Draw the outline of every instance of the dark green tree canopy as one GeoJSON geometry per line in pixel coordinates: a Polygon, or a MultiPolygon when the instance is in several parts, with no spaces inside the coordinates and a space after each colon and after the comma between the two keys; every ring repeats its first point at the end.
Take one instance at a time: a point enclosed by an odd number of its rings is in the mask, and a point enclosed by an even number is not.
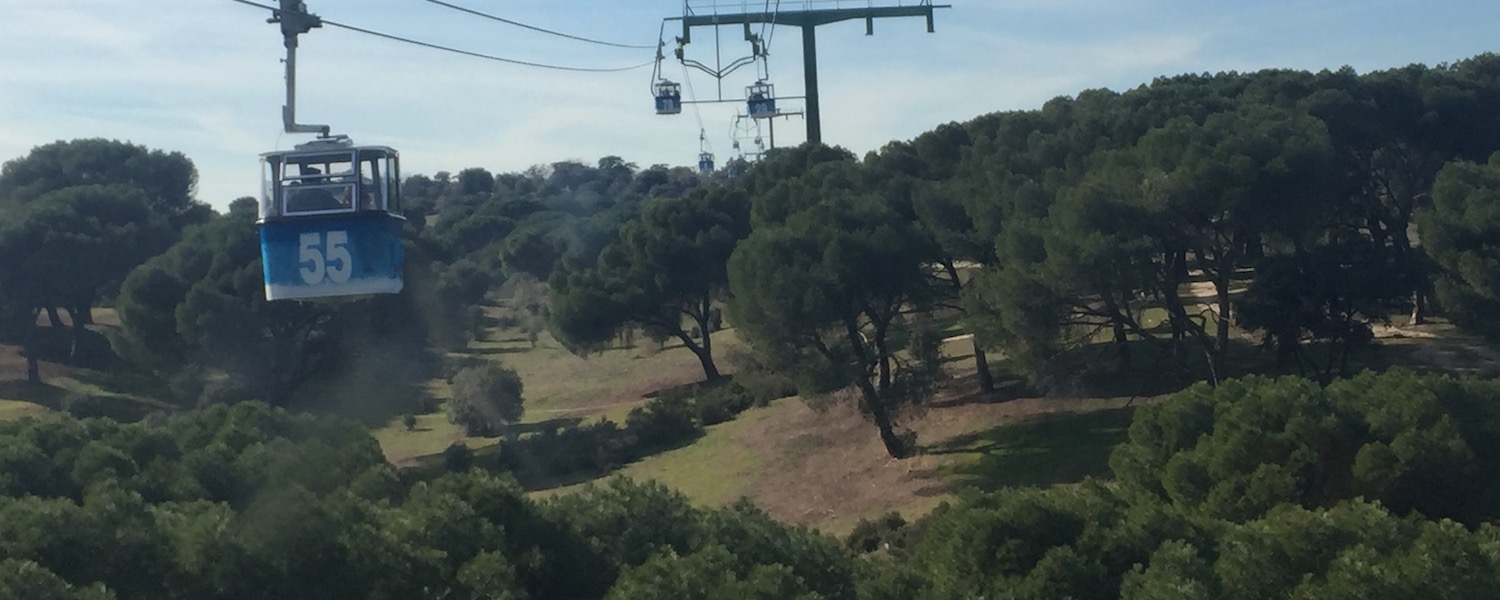
{"type": "Polygon", "coordinates": [[[39,306],[78,308],[90,307],[97,296],[117,285],[132,268],[166,249],[174,237],[163,217],[152,213],[145,196],[139,189],[120,185],[89,185],[69,187],[45,194],[11,213],[5,220],[8,225],[0,237],[0,246],[4,247],[7,287],[34,298],[39,306]]]}
{"type": "Polygon", "coordinates": [[[1490,338],[1500,338],[1500,154],[1495,154],[1487,164],[1453,163],[1443,169],[1434,187],[1432,208],[1421,215],[1420,223],[1423,247],[1441,269],[1436,282],[1438,298],[1456,323],[1490,338]]]}
{"type": "Polygon", "coordinates": [[[678,198],[658,198],[644,204],[639,218],[624,223],[618,241],[605,248],[593,264],[581,269],[563,269],[552,276],[552,305],[548,321],[559,339],[578,348],[596,345],[613,337],[622,327],[639,327],[679,339],[698,356],[708,380],[718,379],[719,373],[712,356],[711,319],[715,302],[724,300],[729,285],[727,263],[738,242],[749,233],[749,201],[741,191],[718,187],[706,190],[700,188],[678,198]]]}
{"type": "Polygon", "coordinates": [[[907,375],[921,371],[922,358],[898,366],[898,348],[891,333],[905,310],[923,310],[934,292],[928,269],[934,253],[931,243],[906,220],[875,197],[846,194],[824,198],[824,202],[792,215],[784,225],[757,229],[736,248],[729,262],[730,319],[744,338],[781,368],[797,374],[819,392],[851,386],[860,389],[862,407],[873,415],[887,449],[894,457],[906,457],[911,450],[896,436],[892,414],[902,400],[918,399],[898,393],[907,375]]]}
{"type": "Polygon", "coordinates": [[[208,213],[207,207],[194,199],[198,173],[191,161],[179,152],[166,152],[124,142],[94,138],[56,142],[36,147],[25,157],[7,161],[0,169],[0,203],[26,204],[50,192],[76,186],[119,184],[136,188],[144,195],[150,212],[166,219],[176,228],[202,221],[208,213]]]}

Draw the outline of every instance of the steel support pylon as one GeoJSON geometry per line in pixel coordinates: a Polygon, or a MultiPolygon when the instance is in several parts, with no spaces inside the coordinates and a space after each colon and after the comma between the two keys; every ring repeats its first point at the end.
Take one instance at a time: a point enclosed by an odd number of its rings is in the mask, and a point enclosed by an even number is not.
{"type": "Polygon", "coordinates": [[[774,26],[783,25],[800,28],[802,32],[806,113],[807,142],[822,144],[820,101],[818,86],[816,42],[816,30],[818,26],[855,19],[865,19],[867,35],[873,35],[873,22],[877,18],[926,17],[928,33],[934,31],[934,9],[951,8],[951,5],[935,5],[925,1],[917,5],[877,6],[807,10],[786,10],[730,13],[694,14],[691,2],[685,4],[684,15],[681,19],[683,31],[680,40],[683,44],[691,43],[691,29],[698,27],[713,27],[732,25],[768,24],[774,26]]]}

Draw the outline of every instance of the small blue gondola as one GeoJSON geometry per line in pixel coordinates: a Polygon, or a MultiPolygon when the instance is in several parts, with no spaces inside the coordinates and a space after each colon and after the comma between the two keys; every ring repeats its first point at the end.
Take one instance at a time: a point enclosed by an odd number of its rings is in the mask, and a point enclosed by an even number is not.
{"type": "Polygon", "coordinates": [[[714,155],[709,152],[700,152],[698,163],[699,172],[702,174],[711,174],[715,169],[714,155]]]}
{"type": "Polygon", "coordinates": [[[655,85],[655,102],[656,114],[665,115],[680,114],[682,110],[681,87],[678,83],[663,79],[655,85]]]}
{"type": "Polygon", "coordinates": [[[747,108],[749,116],[753,118],[769,118],[777,116],[777,111],[773,85],[764,80],[760,80],[746,88],[747,100],[747,108]]]}
{"type": "Polygon", "coordinates": [[[402,234],[405,219],[401,214],[398,152],[385,146],[355,146],[344,136],[334,136],[299,145],[293,150],[262,153],[263,188],[259,220],[266,299],[271,300],[306,299],[400,293],[403,288],[403,263],[402,234]]]}

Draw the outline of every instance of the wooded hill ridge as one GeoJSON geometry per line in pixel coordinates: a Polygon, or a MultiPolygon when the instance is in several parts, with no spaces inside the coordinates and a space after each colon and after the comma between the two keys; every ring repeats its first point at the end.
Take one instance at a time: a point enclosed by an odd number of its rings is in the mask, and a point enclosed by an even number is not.
{"type": "MultiPolygon", "coordinates": [[[[640,167],[614,156],[495,175],[479,167],[405,179],[407,292],[341,304],[265,302],[253,199],[241,198],[219,215],[191,197],[196,175],[186,156],[98,138],[46,144],[0,168],[0,342],[23,347],[29,381],[42,382],[41,360],[125,372],[153,401],[147,408],[83,402],[85,421],[57,415],[0,425],[0,598],[635,598],[876,598],[1485,597],[1498,594],[1497,384],[1400,371],[1356,374],[1380,324],[1442,316],[1485,338],[1500,336],[1500,59],[1488,54],[1448,64],[1376,71],[1270,71],[1173,76],[1124,92],[1091,89],[1032,110],[987,114],[858,156],[834,146],[788,147],[705,176],[683,167],[640,167]],[[698,358],[705,384],[752,396],[845,394],[856,402],[893,459],[922,450],[904,421],[947,383],[939,346],[952,332],[970,332],[982,392],[1006,382],[1046,394],[1106,380],[1123,396],[1179,393],[1135,413],[1129,440],[1112,454],[1110,481],[973,495],[917,523],[866,523],[847,543],[777,523],[748,504],[706,511],[657,486],[619,482],[545,500],[528,499],[510,476],[469,469],[460,455],[447,475],[396,472],[358,426],[286,411],[326,412],[371,422],[440,409],[423,385],[437,377],[465,383],[447,408],[468,429],[488,432],[521,419],[523,389],[515,375],[450,360],[500,321],[586,355],[634,335],[681,344],[698,358]],[[751,349],[729,385],[714,340],[728,327],[751,349]],[[93,308],[107,304],[119,319],[106,336],[89,327],[93,308]]],[[[625,458],[707,418],[664,399],[603,436],[625,458]]]]}

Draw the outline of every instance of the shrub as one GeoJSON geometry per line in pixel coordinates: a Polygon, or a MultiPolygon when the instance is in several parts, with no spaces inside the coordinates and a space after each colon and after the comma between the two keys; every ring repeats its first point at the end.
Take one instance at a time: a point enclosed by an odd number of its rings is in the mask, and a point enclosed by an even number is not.
{"type": "Polygon", "coordinates": [[[752,398],[755,406],[765,406],[774,400],[798,394],[797,382],[772,368],[768,362],[751,350],[740,348],[733,348],[726,354],[726,361],[735,368],[734,383],[745,389],[752,398]]]}
{"type": "Polygon", "coordinates": [[[894,552],[904,548],[905,542],[903,531],[907,524],[898,512],[892,511],[872,521],[862,518],[846,539],[845,546],[861,555],[883,550],[894,552]]]}
{"type": "Polygon", "coordinates": [[[475,457],[474,451],[462,442],[454,442],[443,451],[442,458],[444,468],[450,472],[463,472],[468,470],[474,465],[475,457]]]}
{"type": "Polygon", "coordinates": [[[147,411],[137,402],[126,398],[78,393],[73,393],[64,397],[61,404],[63,409],[72,416],[79,419],[90,418],[106,418],[121,422],[134,422],[144,418],[147,411]]]}
{"type": "Polygon", "coordinates": [[[738,415],[756,404],[756,398],[749,390],[735,382],[721,385],[699,388],[693,400],[696,410],[699,423],[705,427],[734,419],[738,415]]]}
{"type": "Polygon", "coordinates": [[[468,436],[491,436],[496,434],[502,426],[520,420],[524,410],[522,399],[523,384],[515,371],[491,363],[481,366],[462,369],[453,377],[451,388],[453,397],[449,404],[449,420],[463,427],[468,436]]]}
{"type": "Polygon", "coordinates": [[[677,396],[662,396],[651,401],[644,407],[633,409],[627,417],[625,426],[636,438],[631,458],[637,458],[658,451],[678,446],[695,438],[702,434],[702,426],[696,419],[696,411],[691,401],[677,396]]]}

